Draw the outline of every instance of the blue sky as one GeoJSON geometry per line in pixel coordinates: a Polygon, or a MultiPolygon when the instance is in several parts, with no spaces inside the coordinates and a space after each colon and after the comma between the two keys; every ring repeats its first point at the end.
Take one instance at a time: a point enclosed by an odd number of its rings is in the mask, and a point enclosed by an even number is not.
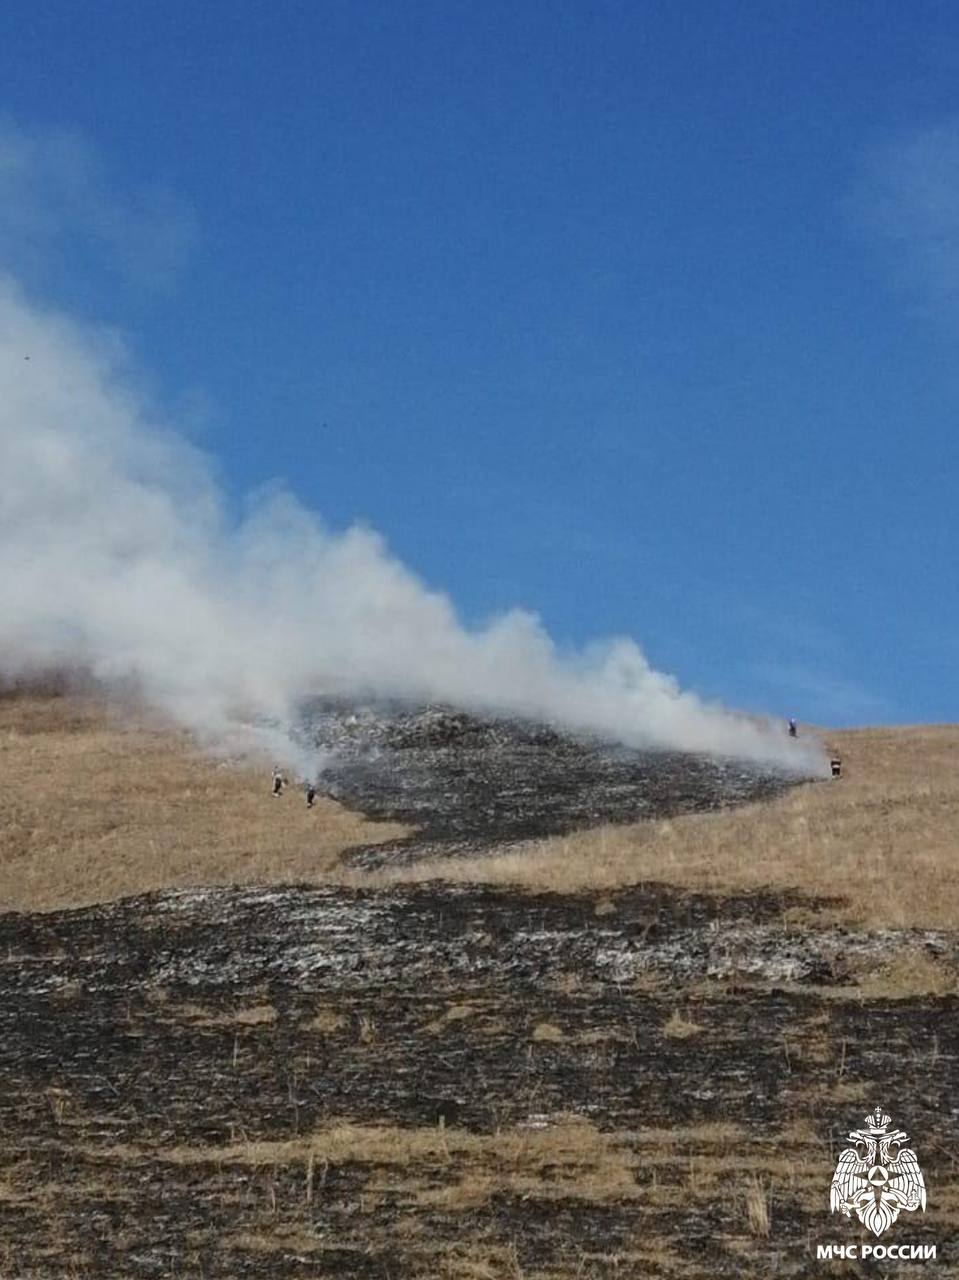
{"type": "Polygon", "coordinates": [[[168,415],[215,456],[233,497],[278,479],[336,528],[364,520],[428,583],[447,591],[470,623],[517,604],[534,609],[563,646],[623,632],[637,638],[654,664],[710,698],[831,723],[959,719],[955,569],[959,305],[959,14],[951,4],[621,3],[232,3],[121,5],[93,0],[8,0],[0,19],[0,257],[34,296],[124,333],[168,415]]]}

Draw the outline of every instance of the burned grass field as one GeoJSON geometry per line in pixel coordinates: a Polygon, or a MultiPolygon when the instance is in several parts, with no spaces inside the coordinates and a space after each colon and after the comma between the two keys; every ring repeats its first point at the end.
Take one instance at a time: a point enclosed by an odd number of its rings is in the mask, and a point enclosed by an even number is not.
{"type": "Polygon", "coordinates": [[[314,888],[179,891],[79,911],[0,918],[2,1001],[0,1227],[4,1275],[128,1277],[682,1276],[813,1275],[816,1241],[855,1237],[826,1214],[829,1180],[842,1139],[880,1097],[898,1101],[920,1148],[936,1211],[904,1225],[910,1241],[933,1241],[954,1262],[955,1085],[959,1032],[954,994],[894,995],[863,983],[898,954],[923,953],[942,975],[955,973],[956,937],[926,930],[855,936],[837,925],[790,925],[794,903],[762,894],[717,900],[650,885],[605,896],[530,895],[435,884],[384,891],[314,888]]]}
{"type": "Polygon", "coordinates": [[[336,702],[316,705],[308,719],[309,732],[317,747],[335,752],[321,775],[323,787],[349,807],[377,819],[398,822],[411,830],[406,837],[348,851],[344,864],[366,870],[400,867],[439,857],[465,857],[511,843],[573,832],[603,823],[633,823],[645,819],[711,811],[782,794],[804,775],[742,762],[681,753],[630,749],[514,719],[476,716],[445,707],[408,708],[383,704],[359,708],[336,702]]]}
{"type": "MultiPolygon", "coordinates": [[[[42,809],[24,787],[7,800],[3,866],[20,908],[0,917],[0,1276],[16,1278],[464,1277],[468,1278],[821,1276],[815,1244],[866,1239],[858,1225],[828,1214],[829,1181],[847,1134],[878,1101],[911,1136],[930,1192],[927,1213],[903,1213],[889,1239],[937,1245],[941,1275],[959,1268],[956,1174],[959,934],[946,864],[925,895],[904,884],[901,912],[883,876],[866,912],[855,880],[830,869],[885,797],[888,855],[913,882],[899,832],[921,831],[914,871],[923,872],[922,849],[942,851],[954,820],[951,731],[934,731],[897,789],[881,773],[888,739],[849,739],[850,788],[825,784],[740,796],[752,803],[711,813],[688,793],[670,816],[608,830],[609,862],[598,858],[593,816],[619,819],[627,810],[603,809],[616,769],[584,783],[578,746],[555,750],[575,764],[568,792],[580,807],[546,830],[496,828],[501,852],[482,845],[480,790],[454,783],[464,732],[419,719],[409,760],[362,816],[328,802],[313,814],[293,795],[272,802],[263,777],[220,839],[181,790],[215,808],[243,778],[188,758],[182,743],[76,714],[65,731],[63,702],[19,710],[32,732],[4,740],[30,778],[53,758],[97,821],[67,860],[67,870],[126,847],[125,895],[70,905],[42,851],[62,847],[68,814],[44,828],[42,809]],[[148,747],[157,763],[153,797],[111,799],[90,759],[133,760],[148,747]],[[198,851],[192,888],[178,859],[159,885],[149,839],[181,849],[189,831],[209,830],[217,863],[198,851]],[[424,755],[441,753],[452,778],[430,820],[417,821],[424,755]],[[405,865],[365,873],[341,861],[371,847],[369,818],[405,865]],[[750,823],[767,861],[722,854],[733,840],[750,853],[750,823]],[[158,821],[165,792],[171,830],[146,833],[145,811],[158,821]],[[243,877],[243,824],[256,851],[254,874],[243,877]],[[48,911],[29,909],[30,868],[48,911]],[[240,884],[202,882],[210,865],[240,884]],[[806,861],[786,857],[801,832],[806,861]],[[724,832],[703,856],[703,830],[724,832]],[[585,863],[569,888],[569,859],[585,863]],[[133,892],[140,858],[146,892],[133,892]]],[[[470,771],[496,790],[479,766],[483,747],[467,724],[470,771]]],[[[514,738],[506,755],[531,749],[514,738]]],[[[367,738],[356,758],[379,748],[367,738]]]]}

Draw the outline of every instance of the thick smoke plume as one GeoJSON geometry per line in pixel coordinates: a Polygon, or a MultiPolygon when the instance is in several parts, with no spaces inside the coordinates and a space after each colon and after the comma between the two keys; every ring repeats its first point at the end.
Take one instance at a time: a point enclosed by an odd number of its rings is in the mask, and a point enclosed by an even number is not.
{"type": "Polygon", "coordinates": [[[611,736],[626,743],[728,754],[818,773],[821,764],[814,750],[787,741],[780,730],[705,704],[650,667],[632,640],[617,640],[571,659],[560,658],[535,616],[516,610],[480,630],[465,630],[446,597],[429,590],[365,527],[334,535],[290,497],[275,495],[252,507],[240,525],[230,520],[207,459],[159,421],[137,387],[120,344],[35,307],[9,281],[0,285],[0,677],[17,677],[52,668],[82,668],[107,685],[132,683],[153,703],[220,749],[260,746],[303,775],[317,765],[297,742],[295,727],[303,699],[325,692],[442,700],[470,708],[524,714],[611,736]]]}

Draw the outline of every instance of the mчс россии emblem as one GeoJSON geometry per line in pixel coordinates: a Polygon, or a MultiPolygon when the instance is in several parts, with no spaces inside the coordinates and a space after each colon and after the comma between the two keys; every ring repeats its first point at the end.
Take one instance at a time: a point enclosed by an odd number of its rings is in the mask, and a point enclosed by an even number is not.
{"type": "Polygon", "coordinates": [[[902,1146],[909,1139],[905,1131],[889,1128],[892,1119],[877,1106],[873,1113],[865,1117],[865,1128],[853,1131],[848,1135],[854,1144],[839,1155],[830,1190],[830,1205],[832,1212],[840,1211],[848,1218],[854,1211],[862,1224],[878,1236],[895,1222],[902,1210],[912,1211],[926,1207],[926,1190],[914,1150],[902,1146]]]}

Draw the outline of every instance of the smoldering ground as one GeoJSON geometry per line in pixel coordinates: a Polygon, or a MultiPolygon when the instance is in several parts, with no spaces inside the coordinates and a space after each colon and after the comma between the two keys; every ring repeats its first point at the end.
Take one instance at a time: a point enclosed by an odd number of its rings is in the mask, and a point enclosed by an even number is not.
{"type": "Polygon", "coordinates": [[[435,706],[417,709],[385,704],[364,707],[322,699],[310,707],[306,722],[325,763],[323,786],[328,793],[371,818],[394,820],[413,830],[404,838],[351,849],[345,859],[348,865],[367,869],[405,865],[436,857],[482,855],[516,842],[570,832],[604,823],[625,823],[717,809],[776,796],[798,780],[789,770],[733,759],[718,759],[687,752],[626,748],[584,735],[572,735],[516,718],[479,716],[435,706]]]}

